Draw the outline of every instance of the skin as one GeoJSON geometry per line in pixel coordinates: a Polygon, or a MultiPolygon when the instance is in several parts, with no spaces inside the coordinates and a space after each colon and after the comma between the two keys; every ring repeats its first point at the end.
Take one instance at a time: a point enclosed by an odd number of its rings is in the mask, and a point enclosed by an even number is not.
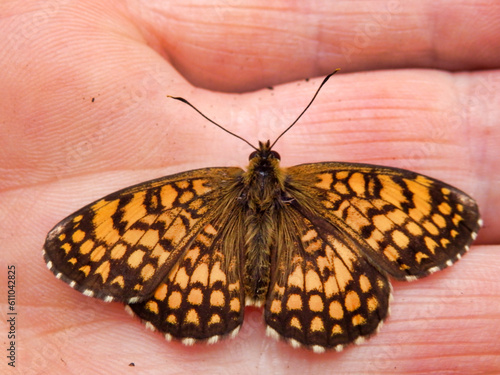
{"type": "MultiPolygon", "coordinates": [[[[498,173],[500,126],[500,30],[498,2],[371,2],[371,9],[362,10],[353,2],[320,2],[309,8],[291,8],[284,2],[162,2],[106,1],[60,2],[11,1],[0,4],[0,93],[0,162],[1,274],[7,276],[7,265],[16,265],[17,356],[16,370],[22,373],[124,373],[177,374],[203,370],[205,374],[226,373],[406,373],[493,372],[500,368],[500,287],[499,278],[500,180],[498,173]],[[485,224],[469,253],[455,266],[413,283],[394,282],[392,313],[380,333],[360,346],[321,355],[295,349],[265,336],[260,309],[247,307],[244,325],[236,338],[211,346],[186,347],[178,343],[169,343],[126,314],[122,305],[88,298],[59,281],[47,270],[40,254],[46,234],[57,222],[87,203],[126,186],[160,176],[201,167],[246,165],[251,148],[205,121],[190,108],[165,96],[184,96],[208,116],[253,143],[276,138],[305,107],[324,76],[339,67],[343,70],[330,80],[306,115],[275,145],[284,165],[333,160],[374,163],[409,169],[446,181],[477,199],[485,224]]],[[[1,298],[0,332],[8,332],[6,298],[1,298]]],[[[0,291],[7,293],[6,276],[1,277],[0,291]]],[[[2,373],[8,364],[3,356],[0,365],[2,373]]]]}

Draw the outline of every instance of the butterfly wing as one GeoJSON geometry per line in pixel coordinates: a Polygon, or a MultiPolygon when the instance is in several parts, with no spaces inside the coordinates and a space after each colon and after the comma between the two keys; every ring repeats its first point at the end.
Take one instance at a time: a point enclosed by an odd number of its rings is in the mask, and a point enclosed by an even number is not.
{"type": "Polygon", "coordinates": [[[294,346],[304,345],[320,353],[327,348],[342,349],[344,345],[359,341],[375,332],[388,314],[391,287],[387,275],[400,279],[412,280],[421,277],[450,265],[466,251],[476,235],[481,223],[476,203],[464,193],[442,182],[405,170],[361,164],[341,163],[318,163],[291,167],[286,170],[286,188],[288,204],[283,207],[278,221],[277,248],[273,255],[272,276],[265,311],[265,317],[269,333],[285,338],[294,346]],[[287,244],[285,249],[278,244],[287,244]]]}
{"type": "Polygon", "coordinates": [[[44,247],[44,257],[48,267],[56,276],[84,294],[108,301],[113,300],[128,303],[139,302],[151,296],[176,264],[185,260],[186,249],[191,246],[194,238],[200,241],[200,234],[218,211],[216,207],[227,194],[227,190],[233,180],[243,172],[240,168],[209,168],[182,173],[139,184],[111,194],[81,209],[59,223],[49,232],[44,247]]]}
{"type": "Polygon", "coordinates": [[[160,284],[153,295],[143,302],[130,305],[131,310],[149,326],[165,334],[166,339],[174,337],[181,340],[186,344],[192,344],[196,340],[207,340],[211,343],[216,342],[220,336],[237,333],[243,320],[244,298],[244,288],[241,284],[242,276],[241,261],[244,247],[243,236],[232,236],[227,232],[242,233],[243,224],[241,212],[227,212],[224,221],[214,221],[206,226],[194,239],[185,253],[170,273],[160,284]],[[225,248],[228,244],[232,248],[225,248]]]}
{"type": "Polygon", "coordinates": [[[481,224],[477,205],[474,200],[459,190],[440,181],[409,171],[393,168],[362,164],[342,163],[316,163],[296,166],[288,169],[290,180],[290,189],[295,192],[297,201],[305,212],[314,212],[351,237],[363,255],[379,270],[399,280],[412,280],[429,274],[450,265],[465,253],[476,236],[481,224]]]}
{"type": "Polygon", "coordinates": [[[330,347],[340,351],[347,344],[358,341],[375,332],[387,315],[391,288],[387,278],[362,257],[355,244],[342,230],[335,227],[320,217],[305,217],[293,204],[282,211],[286,219],[282,220],[278,243],[287,244],[285,249],[278,249],[264,313],[269,335],[285,338],[295,347],[303,345],[317,352],[322,352],[330,347]]]}

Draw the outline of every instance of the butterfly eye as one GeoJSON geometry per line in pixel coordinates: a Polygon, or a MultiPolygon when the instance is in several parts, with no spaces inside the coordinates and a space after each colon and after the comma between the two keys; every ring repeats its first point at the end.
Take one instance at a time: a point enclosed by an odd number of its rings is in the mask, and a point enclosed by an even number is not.
{"type": "Polygon", "coordinates": [[[251,153],[249,157],[249,160],[251,160],[256,157],[258,156],[258,151],[255,151],[251,153]]]}
{"type": "Polygon", "coordinates": [[[276,151],[271,151],[270,153],[270,157],[273,158],[278,159],[276,160],[281,160],[281,158],[279,154],[280,153],[274,152],[276,151]]]}

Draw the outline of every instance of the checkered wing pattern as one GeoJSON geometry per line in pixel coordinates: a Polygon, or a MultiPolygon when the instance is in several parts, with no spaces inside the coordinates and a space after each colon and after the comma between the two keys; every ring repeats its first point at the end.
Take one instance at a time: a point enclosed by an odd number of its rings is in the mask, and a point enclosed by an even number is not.
{"type": "Polygon", "coordinates": [[[387,315],[391,288],[388,279],[361,255],[355,243],[341,231],[320,217],[307,218],[291,208],[288,213],[290,219],[285,222],[290,227],[281,234],[290,233],[290,238],[282,239],[287,245],[287,252],[281,252],[270,288],[265,310],[265,317],[268,327],[268,335],[284,338],[295,347],[305,346],[317,352],[321,352],[329,348],[340,350],[347,344],[361,341],[365,337],[375,332],[387,315]]]}
{"type": "Polygon", "coordinates": [[[244,289],[241,284],[242,276],[241,261],[243,254],[244,245],[243,241],[233,243],[231,249],[226,249],[224,240],[228,236],[223,234],[227,228],[238,223],[236,219],[240,216],[235,213],[224,220],[219,229],[217,225],[208,224],[194,239],[180,261],[178,261],[168,276],[160,284],[150,298],[139,303],[130,305],[131,310],[144,321],[146,325],[165,334],[166,339],[176,338],[182,340],[186,344],[191,344],[198,340],[208,340],[212,343],[217,341],[220,337],[229,334],[236,334],[243,320],[244,300],[244,289]]]}
{"type": "Polygon", "coordinates": [[[360,254],[381,271],[399,280],[413,280],[449,266],[468,250],[471,243],[476,237],[481,224],[477,204],[473,199],[457,189],[440,181],[406,170],[362,164],[344,163],[317,163],[297,166],[288,169],[291,178],[299,183],[297,189],[306,195],[306,206],[314,206],[317,215],[324,218],[353,239],[360,254]]]}
{"type": "Polygon", "coordinates": [[[58,224],[49,232],[44,248],[44,257],[48,267],[56,276],[84,294],[105,300],[133,303],[142,301],[156,293],[158,286],[167,276],[175,265],[179,264],[195,238],[200,242],[207,225],[214,215],[214,206],[225,193],[220,186],[244,171],[238,168],[210,168],[175,175],[147,182],[116,192],[81,209],[58,224]]]}
{"type": "Polygon", "coordinates": [[[388,276],[403,280],[414,280],[451,265],[466,251],[476,235],[481,223],[476,202],[462,192],[440,181],[405,170],[361,164],[343,163],[315,163],[286,168],[287,193],[293,198],[285,210],[286,216],[278,225],[278,243],[284,243],[287,249],[277,250],[274,277],[271,281],[265,314],[269,334],[288,340],[293,346],[305,346],[319,353],[329,348],[342,349],[346,344],[362,341],[377,330],[387,315],[391,289],[388,276]]]}

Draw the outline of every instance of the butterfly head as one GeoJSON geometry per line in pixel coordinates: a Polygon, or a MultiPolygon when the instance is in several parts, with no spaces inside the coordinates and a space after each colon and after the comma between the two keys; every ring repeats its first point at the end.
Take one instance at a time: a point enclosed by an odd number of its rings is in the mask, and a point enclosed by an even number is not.
{"type": "Polygon", "coordinates": [[[256,185],[260,191],[268,190],[273,191],[276,183],[281,186],[282,185],[283,175],[279,165],[280,161],[280,156],[277,152],[272,150],[272,146],[269,141],[265,142],[259,142],[259,147],[249,155],[249,164],[246,176],[247,185],[256,185]]]}
{"type": "Polygon", "coordinates": [[[258,174],[263,176],[267,176],[276,174],[279,169],[280,155],[276,152],[271,149],[270,141],[265,142],[259,142],[259,147],[254,151],[250,154],[249,159],[250,163],[248,168],[249,172],[258,174]]]}
{"type": "Polygon", "coordinates": [[[256,158],[264,160],[269,160],[274,159],[278,161],[282,160],[281,159],[280,155],[275,150],[274,152],[271,148],[270,142],[269,140],[266,142],[260,142],[259,140],[259,145],[258,149],[250,154],[249,159],[251,161],[256,158]]]}

